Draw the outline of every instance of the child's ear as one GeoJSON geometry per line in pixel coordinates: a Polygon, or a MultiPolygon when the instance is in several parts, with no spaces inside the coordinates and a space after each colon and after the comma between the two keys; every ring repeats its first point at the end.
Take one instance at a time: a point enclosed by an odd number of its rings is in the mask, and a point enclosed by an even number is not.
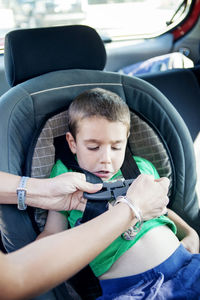
{"type": "Polygon", "coordinates": [[[66,135],[66,139],[68,143],[70,149],[73,154],[76,154],[76,143],[74,138],[70,132],[67,132],[66,135]]]}

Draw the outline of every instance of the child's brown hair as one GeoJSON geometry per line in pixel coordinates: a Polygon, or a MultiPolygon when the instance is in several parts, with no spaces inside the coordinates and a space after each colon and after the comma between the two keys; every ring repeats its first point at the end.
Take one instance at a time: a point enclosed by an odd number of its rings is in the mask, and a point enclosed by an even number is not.
{"type": "Polygon", "coordinates": [[[78,122],[84,118],[99,117],[105,118],[107,120],[112,122],[116,122],[118,121],[122,123],[127,126],[127,137],[130,129],[130,112],[128,107],[126,103],[117,94],[107,90],[100,88],[95,88],[85,91],[77,96],[71,104],[68,111],[68,122],[69,130],[74,138],[75,140],[78,129],[78,122]]]}

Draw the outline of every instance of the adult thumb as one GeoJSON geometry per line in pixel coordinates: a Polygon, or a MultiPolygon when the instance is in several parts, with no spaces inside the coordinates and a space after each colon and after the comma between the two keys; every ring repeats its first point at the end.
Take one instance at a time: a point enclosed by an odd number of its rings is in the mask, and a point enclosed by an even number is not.
{"type": "Polygon", "coordinates": [[[82,181],[84,182],[80,182],[79,185],[80,186],[77,186],[78,189],[84,192],[93,193],[97,192],[97,191],[101,190],[101,189],[103,185],[101,183],[97,184],[93,184],[88,182],[82,181]]]}

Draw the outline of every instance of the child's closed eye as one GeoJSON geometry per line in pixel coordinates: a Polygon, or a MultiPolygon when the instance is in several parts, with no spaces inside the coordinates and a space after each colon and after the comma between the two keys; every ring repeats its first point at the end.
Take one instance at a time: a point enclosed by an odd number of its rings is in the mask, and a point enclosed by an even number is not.
{"type": "Polygon", "coordinates": [[[122,144],[120,143],[116,143],[112,145],[111,149],[114,150],[119,151],[117,150],[122,150],[122,144]]]}
{"type": "Polygon", "coordinates": [[[99,146],[94,146],[92,147],[87,147],[88,150],[93,151],[100,149],[99,148],[99,146]]]}

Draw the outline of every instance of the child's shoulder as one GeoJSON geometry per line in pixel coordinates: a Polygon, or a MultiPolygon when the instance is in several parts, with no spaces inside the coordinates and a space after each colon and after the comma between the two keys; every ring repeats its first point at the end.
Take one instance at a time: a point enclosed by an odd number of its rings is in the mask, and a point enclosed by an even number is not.
{"type": "Polygon", "coordinates": [[[50,178],[55,177],[64,173],[69,172],[68,168],[63,164],[61,160],[57,160],[55,164],[53,166],[51,171],[50,178]]]}
{"type": "Polygon", "coordinates": [[[135,161],[139,169],[142,174],[146,174],[153,175],[157,180],[160,177],[154,165],[148,160],[144,158],[138,156],[134,156],[135,161]]]}

